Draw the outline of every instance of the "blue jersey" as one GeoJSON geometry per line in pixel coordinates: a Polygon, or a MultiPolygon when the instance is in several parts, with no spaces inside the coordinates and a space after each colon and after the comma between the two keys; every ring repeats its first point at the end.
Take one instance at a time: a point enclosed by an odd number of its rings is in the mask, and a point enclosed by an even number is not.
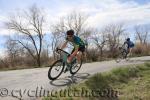
{"type": "Polygon", "coordinates": [[[134,43],[131,41],[127,41],[123,43],[128,45],[128,48],[133,48],[134,47],[134,43]]]}

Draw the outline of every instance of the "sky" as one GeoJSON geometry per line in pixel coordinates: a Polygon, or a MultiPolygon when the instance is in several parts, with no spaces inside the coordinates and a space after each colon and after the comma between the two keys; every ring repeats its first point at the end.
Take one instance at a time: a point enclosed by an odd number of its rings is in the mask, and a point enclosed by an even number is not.
{"type": "Polygon", "coordinates": [[[58,19],[61,17],[62,17],[75,10],[75,11],[79,11],[89,15],[88,20],[87,18],[88,25],[93,27],[100,28],[108,24],[113,23],[125,23],[126,27],[131,28],[135,25],[149,25],[150,23],[150,0],[0,0],[0,52],[1,55],[4,50],[3,45],[5,41],[4,37],[11,34],[11,31],[9,31],[5,28],[3,23],[6,22],[10,13],[14,13],[15,12],[19,9],[27,9],[33,5],[34,4],[35,4],[39,7],[44,8],[45,11],[47,16],[47,19],[49,23],[53,23],[58,19]]]}

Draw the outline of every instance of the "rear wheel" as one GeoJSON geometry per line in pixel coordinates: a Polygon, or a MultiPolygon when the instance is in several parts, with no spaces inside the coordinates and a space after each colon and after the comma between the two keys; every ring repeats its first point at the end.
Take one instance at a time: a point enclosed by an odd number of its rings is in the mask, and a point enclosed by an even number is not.
{"type": "Polygon", "coordinates": [[[77,61],[77,59],[75,59],[75,63],[73,63],[70,69],[70,73],[73,75],[77,73],[80,69],[82,65],[82,58],[80,62],[77,61]]]}
{"type": "Polygon", "coordinates": [[[64,65],[65,66],[63,62],[61,61],[63,60],[57,60],[57,61],[53,63],[54,64],[50,66],[48,73],[48,77],[50,80],[54,80],[58,78],[62,73],[64,69],[64,65]]]}

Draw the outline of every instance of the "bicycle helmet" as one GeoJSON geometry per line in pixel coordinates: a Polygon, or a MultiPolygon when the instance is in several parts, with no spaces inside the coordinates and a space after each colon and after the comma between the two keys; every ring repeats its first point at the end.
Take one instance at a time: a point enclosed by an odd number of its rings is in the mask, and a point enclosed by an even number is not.
{"type": "Polygon", "coordinates": [[[127,41],[130,41],[130,38],[127,38],[127,41]]]}
{"type": "Polygon", "coordinates": [[[74,35],[74,30],[70,29],[72,30],[68,30],[67,33],[66,31],[67,35],[74,35]]]}

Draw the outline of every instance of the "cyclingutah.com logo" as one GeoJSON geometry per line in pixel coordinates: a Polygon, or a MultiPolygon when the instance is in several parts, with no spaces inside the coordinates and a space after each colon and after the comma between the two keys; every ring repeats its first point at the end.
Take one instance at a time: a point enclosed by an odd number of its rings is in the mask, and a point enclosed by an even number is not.
{"type": "Polygon", "coordinates": [[[101,97],[114,98],[118,98],[119,92],[112,89],[106,89],[102,90],[98,89],[94,90],[83,88],[78,89],[74,88],[70,88],[57,90],[47,90],[42,87],[36,87],[36,89],[35,90],[31,89],[17,89],[9,90],[5,88],[1,88],[0,91],[0,97],[5,97],[10,96],[15,98],[22,99],[24,97],[36,98],[41,97],[57,97],[55,98],[60,97],[101,97]]]}

